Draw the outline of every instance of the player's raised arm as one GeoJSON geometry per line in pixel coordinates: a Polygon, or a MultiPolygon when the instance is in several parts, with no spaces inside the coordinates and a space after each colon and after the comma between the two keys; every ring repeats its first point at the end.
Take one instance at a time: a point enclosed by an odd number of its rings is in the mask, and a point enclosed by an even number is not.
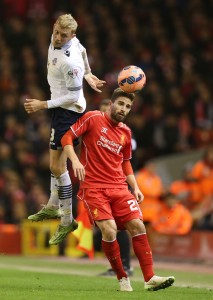
{"type": "Polygon", "coordinates": [[[100,93],[103,92],[100,89],[106,82],[97,78],[96,76],[91,73],[89,73],[84,76],[84,77],[88,83],[91,87],[91,88],[100,93]]]}
{"type": "Polygon", "coordinates": [[[79,42],[79,46],[81,50],[82,57],[84,62],[85,72],[84,77],[85,79],[91,87],[91,88],[100,93],[103,92],[100,89],[106,82],[97,78],[96,76],[92,74],[88,59],[86,50],[79,42]]]}

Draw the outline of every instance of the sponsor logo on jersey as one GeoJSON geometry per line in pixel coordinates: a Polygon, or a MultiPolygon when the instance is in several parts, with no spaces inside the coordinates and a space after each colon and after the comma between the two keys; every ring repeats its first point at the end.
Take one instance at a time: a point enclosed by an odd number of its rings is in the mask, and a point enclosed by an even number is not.
{"type": "Polygon", "coordinates": [[[122,145],[119,144],[114,142],[115,141],[109,140],[105,137],[104,136],[100,136],[100,140],[97,141],[97,145],[101,147],[106,148],[112,152],[119,154],[121,149],[122,149],[122,145]]]}
{"type": "Polygon", "coordinates": [[[78,69],[72,69],[74,70],[70,70],[68,73],[69,76],[74,79],[75,78],[77,77],[78,73],[78,69]]]}
{"type": "Polygon", "coordinates": [[[108,128],[102,127],[101,131],[102,133],[106,133],[107,135],[107,132],[108,128]]]}
{"type": "Polygon", "coordinates": [[[57,58],[55,58],[52,60],[52,64],[55,65],[56,65],[57,61],[57,58]]]}

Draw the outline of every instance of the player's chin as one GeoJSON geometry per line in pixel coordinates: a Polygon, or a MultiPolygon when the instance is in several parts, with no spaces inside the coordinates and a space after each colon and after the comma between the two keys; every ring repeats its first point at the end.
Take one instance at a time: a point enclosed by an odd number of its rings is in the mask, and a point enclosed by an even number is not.
{"type": "Polygon", "coordinates": [[[61,43],[53,42],[53,46],[56,48],[60,48],[64,45],[61,43]]]}
{"type": "Polygon", "coordinates": [[[125,119],[125,115],[121,114],[117,114],[116,117],[117,121],[121,122],[122,121],[125,119]]]}

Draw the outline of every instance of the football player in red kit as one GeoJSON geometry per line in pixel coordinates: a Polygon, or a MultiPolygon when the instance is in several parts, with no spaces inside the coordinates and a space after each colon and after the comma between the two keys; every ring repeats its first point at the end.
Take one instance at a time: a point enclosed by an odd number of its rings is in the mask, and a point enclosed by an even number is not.
{"type": "Polygon", "coordinates": [[[127,93],[118,88],[112,93],[110,110],[105,113],[98,111],[92,111],[88,112],[78,120],[62,138],[61,143],[67,156],[71,161],[75,176],[81,181],[78,196],[84,203],[92,223],[99,227],[102,233],[102,247],[105,254],[117,276],[120,286],[120,291],[133,291],[128,277],[123,267],[120,255],[119,245],[116,239],[117,229],[124,229],[128,230],[132,238],[132,243],[135,254],[138,258],[145,282],[144,286],[146,290],[153,291],[171,286],[175,280],[174,276],[164,277],[154,275],[152,254],[147,237],[145,227],[142,220],[142,214],[138,204],[143,200],[143,195],[139,189],[135,179],[130,161],[131,157],[131,131],[123,122],[127,115],[130,111],[134,100],[135,94],[127,93]],[[73,139],[82,136],[81,156],[79,160],[73,149],[73,139]],[[127,182],[132,189],[132,194],[128,189],[127,182]]]}

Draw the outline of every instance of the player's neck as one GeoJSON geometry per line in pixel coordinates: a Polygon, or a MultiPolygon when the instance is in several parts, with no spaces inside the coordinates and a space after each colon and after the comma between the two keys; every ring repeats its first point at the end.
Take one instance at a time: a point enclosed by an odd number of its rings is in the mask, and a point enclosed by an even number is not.
{"type": "Polygon", "coordinates": [[[108,111],[107,113],[106,111],[105,115],[106,117],[110,122],[111,123],[116,126],[121,122],[117,122],[119,121],[113,119],[108,111]]]}

